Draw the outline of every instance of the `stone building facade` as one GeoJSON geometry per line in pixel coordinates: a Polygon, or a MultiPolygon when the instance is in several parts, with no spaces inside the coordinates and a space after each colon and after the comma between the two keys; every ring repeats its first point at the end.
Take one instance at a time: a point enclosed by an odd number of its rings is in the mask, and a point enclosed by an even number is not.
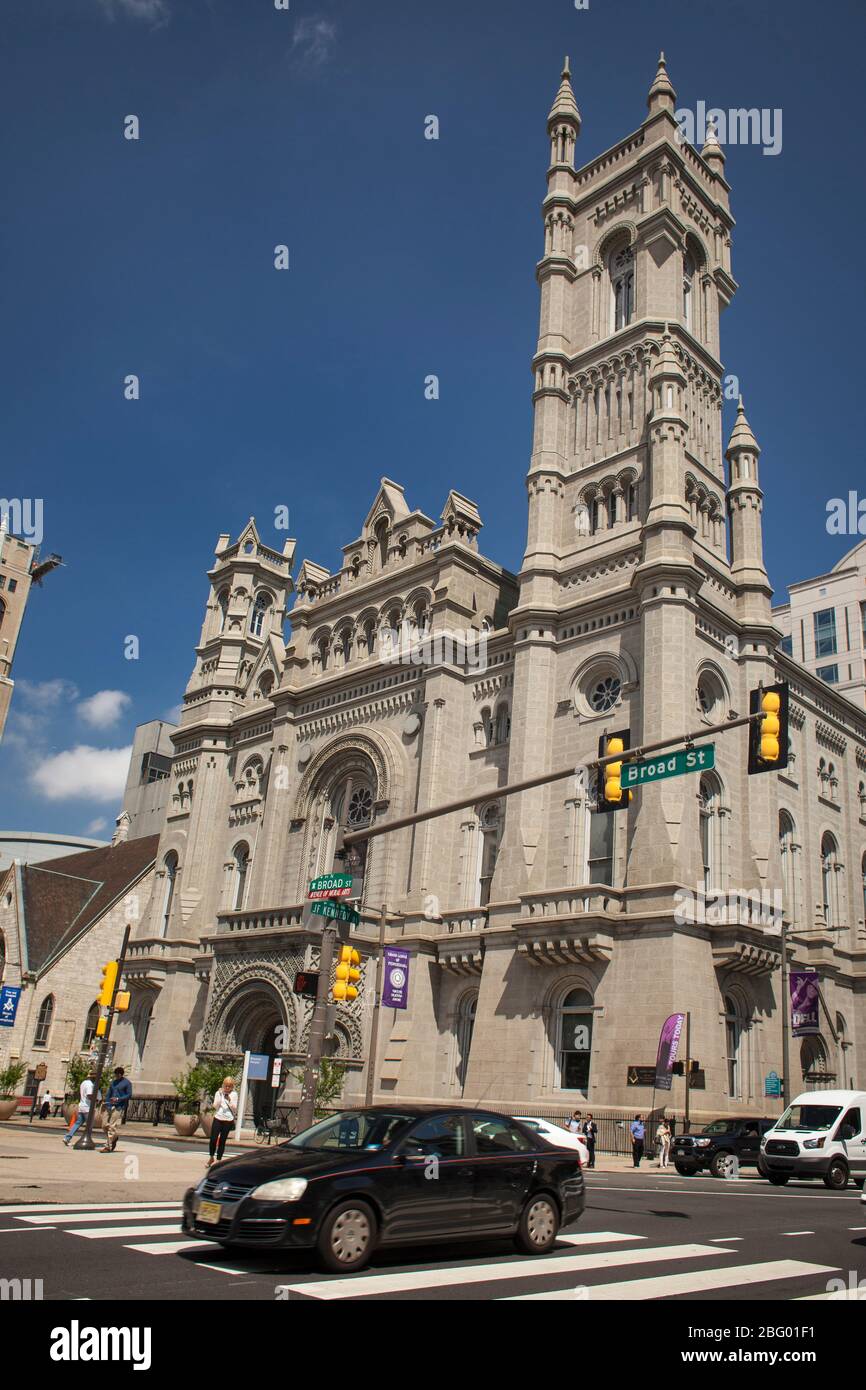
{"type": "Polygon", "coordinates": [[[477,505],[451,490],[438,522],[411,507],[401,485],[384,478],[333,572],[305,558],[293,584],[294,541],[278,552],[263,544],[252,519],[235,542],[219,537],[203,626],[173,745],[169,804],[156,855],[153,893],[135,932],[127,975],[134,1005],[117,1032],[139,1090],[168,1091],[170,1076],[195,1055],[274,1050],[279,1026],[289,1060],[304,1056],[310,1006],[291,992],[295,969],[316,967],[318,930],[303,904],[308,879],[331,868],[339,832],[468,796],[474,806],[374,840],[366,867],[364,924],[354,935],[366,966],[360,1000],[337,1011],[335,1045],[348,1064],[345,1098],[357,1098],[371,1065],[378,1099],[458,1098],[526,1109],[649,1107],[650,1091],[628,1081],[632,1066],[653,1064],[660,1026],[668,1013],[687,1009],[706,1088],[693,1095],[693,1113],[768,1112],[763,1077],[781,1069],[780,926],[756,905],[783,904],[795,962],[820,969],[825,1010],[822,1037],[793,1045],[791,1086],[866,1079],[866,928],[864,922],[866,716],[781,649],[763,557],[760,451],[741,404],[726,450],[721,435],[720,315],[736,291],[731,264],[732,220],[724,154],[711,129],[700,152],[678,138],[673,87],[661,60],[641,127],[578,170],[574,157],[581,121],[566,68],[547,123],[550,157],[543,211],[540,330],[533,366],[534,443],[527,477],[528,543],[515,576],[482,554],[477,505]],[[592,777],[572,775],[497,802],[496,788],[552,770],[580,768],[596,756],[600,733],[628,727],[635,746],[747,713],[750,690],[781,677],[791,682],[792,755],[785,773],[747,778],[745,729],[718,734],[715,770],[645,788],[622,815],[594,815],[592,777]],[[368,1059],[376,912],[384,904],[388,941],[410,951],[410,1008],[383,1016],[378,1056],[368,1059]],[[136,1056],[132,1032],[148,1042],[136,1056]]]}

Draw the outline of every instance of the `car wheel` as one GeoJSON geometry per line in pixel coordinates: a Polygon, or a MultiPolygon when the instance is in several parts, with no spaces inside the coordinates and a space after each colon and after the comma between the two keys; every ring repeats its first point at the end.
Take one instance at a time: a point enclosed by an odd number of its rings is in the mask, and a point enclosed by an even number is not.
{"type": "Polygon", "coordinates": [[[782,1186],[787,1184],[791,1175],[787,1173],[775,1173],[771,1172],[768,1174],[769,1182],[773,1185],[778,1186],[782,1186]]]}
{"type": "Polygon", "coordinates": [[[832,1161],[823,1179],[825,1185],[830,1189],[838,1191],[844,1190],[847,1186],[849,1177],[847,1165],[841,1160],[837,1159],[832,1161]]]}
{"type": "Polygon", "coordinates": [[[542,1254],[550,1250],[555,1242],[559,1228],[559,1213],[554,1200],[549,1196],[542,1194],[529,1199],[524,1208],[515,1241],[518,1248],[526,1254],[542,1254]]]}
{"type": "Polygon", "coordinates": [[[324,1219],[317,1240],[317,1247],[320,1259],[326,1268],[332,1271],[347,1273],[361,1269],[366,1265],[374,1248],[376,1233],[376,1218],[371,1208],[363,1201],[351,1200],[338,1204],[324,1219]]]}
{"type": "Polygon", "coordinates": [[[678,1174],[682,1176],[693,1176],[695,1172],[693,1168],[677,1162],[675,1164],[675,1168],[678,1174]]]}
{"type": "Polygon", "coordinates": [[[717,1178],[721,1178],[725,1177],[727,1172],[729,1161],[733,1156],[729,1151],[719,1151],[713,1155],[710,1165],[710,1170],[712,1175],[717,1178]]]}

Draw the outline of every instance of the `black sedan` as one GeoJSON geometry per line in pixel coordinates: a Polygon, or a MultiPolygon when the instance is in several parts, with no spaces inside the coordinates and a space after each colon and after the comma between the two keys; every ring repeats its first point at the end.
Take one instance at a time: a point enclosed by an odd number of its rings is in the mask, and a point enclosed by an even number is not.
{"type": "Polygon", "coordinates": [[[585,1185],[577,1153],[551,1145],[514,1119],[489,1112],[413,1106],[379,1106],[339,1112],[273,1149],[233,1158],[213,1167],[184,1200],[183,1226],[188,1235],[225,1245],[314,1249],[326,1268],[347,1273],[364,1267],[377,1247],[484,1237],[511,1237],[524,1253],[541,1254],[552,1248],[561,1225],[572,1223],[585,1208],[585,1185]]]}

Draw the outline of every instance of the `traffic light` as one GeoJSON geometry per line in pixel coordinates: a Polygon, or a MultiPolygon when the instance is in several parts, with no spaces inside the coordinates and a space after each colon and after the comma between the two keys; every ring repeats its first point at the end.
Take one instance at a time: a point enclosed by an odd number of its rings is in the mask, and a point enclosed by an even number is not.
{"type": "Polygon", "coordinates": [[[118,972],[118,962],[114,960],[107,963],[102,970],[102,980],[100,992],[97,1001],[100,1006],[110,1007],[113,999],[118,972]]]}
{"type": "MultiPolygon", "coordinates": [[[[615,761],[599,769],[596,810],[602,812],[611,812],[626,809],[632,798],[633,792],[622,787],[622,761],[615,761]]],[[[630,728],[603,735],[599,738],[598,752],[599,758],[627,751],[630,745],[630,728]]]]}
{"type": "Polygon", "coordinates": [[[348,1002],[356,999],[358,994],[357,983],[360,979],[360,955],[356,949],[347,945],[342,945],[340,951],[339,963],[336,968],[336,979],[332,993],[335,1000],[348,1002]]]}
{"type": "Polygon", "coordinates": [[[131,996],[129,991],[119,991],[115,996],[114,1004],[115,1012],[127,1011],[129,1009],[131,996]]]}
{"type": "Polygon", "coordinates": [[[293,988],[294,994],[306,997],[316,998],[318,993],[319,972],[302,971],[295,974],[293,988]]]}
{"type": "Polygon", "coordinates": [[[102,1037],[105,1035],[107,1026],[107,1016],[101,1016],[97,1021],[95,1036],[102,1037]]]}
{"type": "Polygon", "coordinates": [[[788,763],[788,683],[783,682],[770,686],[761,686],[750,692],[750,714],[760,714],[759,718],[751,720],[749,725],[748,768],[749,775],[778,770],[786,767],[788,763]]]}

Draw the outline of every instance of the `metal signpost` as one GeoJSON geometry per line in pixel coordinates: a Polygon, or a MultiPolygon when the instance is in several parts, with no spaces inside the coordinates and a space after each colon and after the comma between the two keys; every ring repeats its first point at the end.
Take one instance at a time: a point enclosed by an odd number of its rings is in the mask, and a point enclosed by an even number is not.
{"type": "Polygon", "coordinates": [[[83,1135],[74,1144],[74,1149],[94,1149],[95,1145],[92,1136],[93,1124],[99,1101],[99,1090],[108,1055],[109,1043],[109,1036],[115,1012],[117,997],[119,992],[131,930],[128,924],[125,929],[120,953],[117,959],[117,968],[112,991],[111,1002],[108,1009],[105,1030],[102,1037],[88,1113],[83,1135]]]}

